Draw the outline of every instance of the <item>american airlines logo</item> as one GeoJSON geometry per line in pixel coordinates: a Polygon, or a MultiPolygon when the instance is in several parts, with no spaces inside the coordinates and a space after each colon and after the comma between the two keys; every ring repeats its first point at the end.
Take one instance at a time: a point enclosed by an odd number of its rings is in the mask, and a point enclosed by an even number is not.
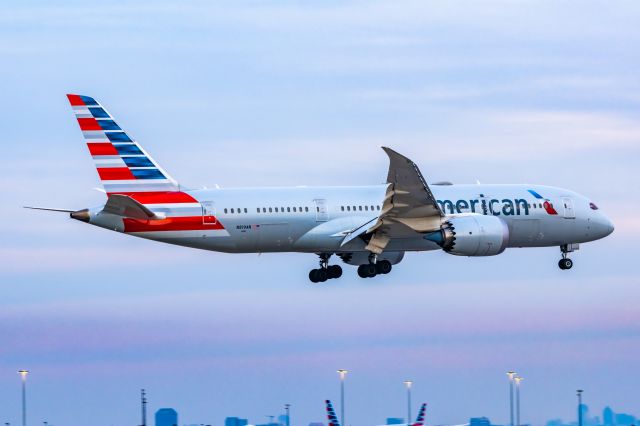
{"type": "Polygon", "coordinates": [[[544,198],[539,194],[532,190],[527,190],[538,200],[532,204],[523,198],[515,199],[493,199],[486,198],[481,193],[479,198],[467,200],[461,199],[455,201],[451,200],[437,200],[441,209],[445,214],[468,213],[478,213],[486,215],[496,215],[511,216],[530,215],[530,209],[535,208],[543,208],[547,214],[552,215],[558,214],[550,200],[544,198]]]}

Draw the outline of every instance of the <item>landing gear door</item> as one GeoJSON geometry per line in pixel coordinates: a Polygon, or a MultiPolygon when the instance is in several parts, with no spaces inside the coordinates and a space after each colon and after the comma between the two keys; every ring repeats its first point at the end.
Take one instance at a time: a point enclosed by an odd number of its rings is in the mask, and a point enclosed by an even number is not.
{"type": "Polygon", "coordinates": [[[327,204],[325,199],[316,199],[314,200],[316,207],[316,220],[317,222],[326,221],[329,219],[327,204]]]}
{"type": "Polygon", "coordinates": [[[202,219],[204,225],[216,225],[217,222],[215,204],[210,201],[205,201],[201,203],[202,209],[202,219]]]}
{"type": "Polygon", "coordinates": [[[574,209],[573,200],[570,198],[566,197],[562,199],[564,210],[564,218],[573,219],[575,218],[575,213],[574,209]]]}

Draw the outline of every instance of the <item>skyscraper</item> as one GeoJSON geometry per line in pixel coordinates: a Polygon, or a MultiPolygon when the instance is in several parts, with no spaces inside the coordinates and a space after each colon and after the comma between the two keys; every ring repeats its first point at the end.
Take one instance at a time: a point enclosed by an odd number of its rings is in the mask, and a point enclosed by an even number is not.
{"type": "Polygon", "coordinates": [[[175,409],[169,408],[160,408],[155,414],[155,426],[178,426],[178,415],[175,409]]]}

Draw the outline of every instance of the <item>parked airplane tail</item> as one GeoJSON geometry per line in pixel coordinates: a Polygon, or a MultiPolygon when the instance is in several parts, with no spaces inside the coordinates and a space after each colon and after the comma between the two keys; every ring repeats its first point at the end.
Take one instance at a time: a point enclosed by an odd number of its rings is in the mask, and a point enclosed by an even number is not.
{"type": "Polygon", "coordinates": [[[339,422],[332,404],[330,400],[326,400],[325,403],[326,403],[326,407],[328,420],[328,426],[340,426],[339,422]]]}
{"type": "Polygon", "coordinates": [[[424,425],[425,417],[425,413],[427,404],[423,403],[419,411],[416,421],[412,426],[422,426],[424,425]]]}
{"type": "Polygon", "coordinates": [[[102,184],[107,194],[128,194],[157,192],[161,193],[179,191],[179,185],[168,173],[161,168],[155,160],[116,123],[111,115],[96,101],[90,97],[81,95],[69,94],[67,96],[77,119],[90,153],[93,158],[102,184]]]}

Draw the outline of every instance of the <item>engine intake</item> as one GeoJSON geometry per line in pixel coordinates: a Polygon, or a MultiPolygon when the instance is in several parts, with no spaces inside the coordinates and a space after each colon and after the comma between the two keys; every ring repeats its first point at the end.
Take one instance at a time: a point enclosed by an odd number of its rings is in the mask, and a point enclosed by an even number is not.
{"type": "Polygon", "coordinates": [[[467,256],[490,256],[502,253],[508,245],[509,237],[509,230],[507,224],[498,217],[475,214],[457,216],[448,218],[439,231],[428,234],[424,238],[437,244],[446,252],[454,255],[467,256]]]}

